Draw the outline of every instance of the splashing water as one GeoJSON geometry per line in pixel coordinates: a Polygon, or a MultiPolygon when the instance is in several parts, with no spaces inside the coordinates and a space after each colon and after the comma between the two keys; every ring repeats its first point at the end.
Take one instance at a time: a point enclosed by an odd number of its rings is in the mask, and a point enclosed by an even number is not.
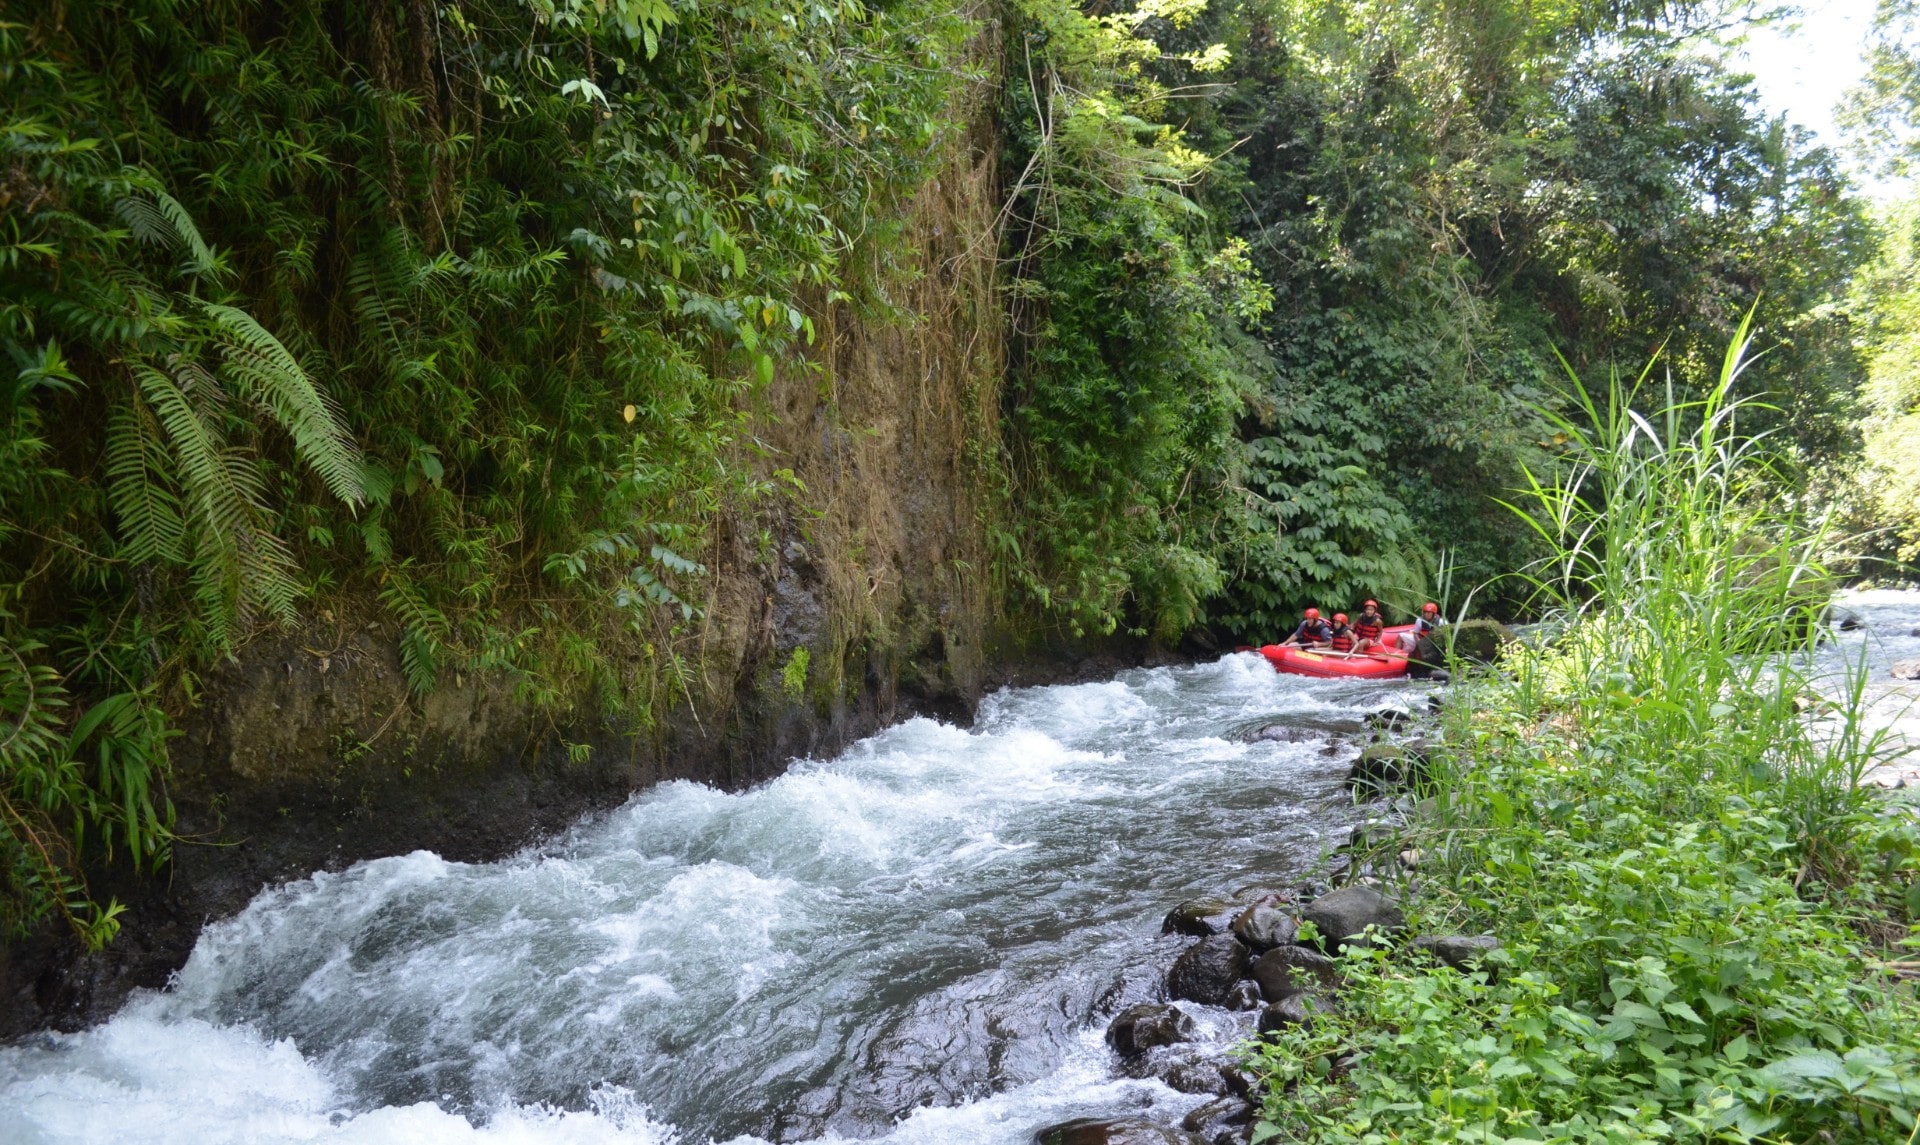
{"type": "MultiPolygon", "coordinates": [[[[1199,1101],[1156,1082],[1118,1079],[1099,1032],[1115,1006],[1147,996],[1175,941],[1157,933],[1167,907],[1193,894],[1293,883],[1356,819],[1341,784],[1350,750],[1328,754],[1326,741],[1242,743],[1228,733],[1253,720],[1324,726],[1390,702],[1419,703],[1421,685],[1310,681],[1277,675],[1251,655],[1198,667],[1131,671],[1108,683],[1015,690],[989,698],[972,732],[916,719],[867,740],[831,762],[801,762],[775,781],[736,795],[685,782],[664,784],[544,845],[494,864],[457,864],[420,851],[265,890],[237,917],[208,927],[171,991],[139,995],[111,1022],[76,1035],[44,1035],[0,1052],[0,1141],[673,1143],[882,1139],[903,1144],[1027,1142],[1035,1128],[1071,1116],[1128,1110],[1172,1118],[1199,1101]]],[[[1214,1019],[1208,1036],[1231,1041],[1241,1027],[1214,1019]]]]}

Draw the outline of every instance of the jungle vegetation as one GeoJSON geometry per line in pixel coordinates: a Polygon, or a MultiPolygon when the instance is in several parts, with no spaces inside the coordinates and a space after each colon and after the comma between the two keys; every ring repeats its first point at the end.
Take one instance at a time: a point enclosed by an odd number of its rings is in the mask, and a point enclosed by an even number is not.
{"type": "Polygon", "coordinates": [[[353,600],[396,624],[409,685],[426,694],[452,672],[500,672],[531,702],[563,707],[582,695],[641,729],[681,696],[717,517],[791,494],[742,429],[776,370],[826,368],[808,356],[821,308],[847,302],[886,322],[888,276],[916,272],[899,210],[955,136],[959,89],[991,87],[1003,177],[998,243],[1010,352],[999,438],[981,467],[1002,612],[1028,626],[1224,641],[1273,632],[1301,604],[1376,595],[1395,606],[1523,566],[1532,535],[1491,501],[1567,450],[1549,416],[1585,380],[1661,353],[1680,381],[1704,378],[1750,308],[1764,353],[1744,376],[1772,428],[1770,469],[1801,493],[1860,458],[1867,360],[1902,327],[1890,308],[1860,337],[1860,284],[1906,274],[1877,253],[1876,224],[1826,148],[1766,115],[1710,46],[1727,13],[1704,2],[1145,0],[1128,8],[1026,0],[963,9],[936,1],[682,0],[65,0],[0,15],[0,735],[0,925],[11,932],[55,922],[97,945],[116,929],[79,874],[88,862],[165,863],[167,743],[209,665],[326,600],[353,600]]]}

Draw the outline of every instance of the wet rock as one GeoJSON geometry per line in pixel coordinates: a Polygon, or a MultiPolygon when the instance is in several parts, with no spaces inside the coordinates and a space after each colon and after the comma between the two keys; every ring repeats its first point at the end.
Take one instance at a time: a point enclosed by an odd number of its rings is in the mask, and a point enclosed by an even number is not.
{"type": "Polygon", "coordinates": [[[1406,745],[1376,744],[1363,749],[1352,766],[1346,780],[1347,786],[1354,791],[1379,794],[1395,790],[1408,784],[1423,781],[1426,774],[1426,757],[1424,753],[1410,750],[1406,745]]]}
{"type": "Polygon", "coordinates": [[[1295,994],[1272,1004],[1263,1009],[1258,1020],[1258,1028],[1261,1033],[1270,1033],[1292,1026],[1311,1027],[1314,1014],[1319,1013],[1320,1005],[1311,994],[1295,994]]]}
{"type": "Polygon", "coordinates": [[[1250,1103],[1238,1096],[1229,1096],[1200,1106],[1188,1113],[1181,1124],[1184,1129],[1192,1131],[1208,1142],[1237,1139],[1243,1130],[1250,1130],[1255,1112],[1250,1103]]]}
{"type": "Polygon", "coordinates": [[[1145,1003],[1130,1007],[1116,1016],[1108,1026],[1105,1037],[1109,1045],[1123,1056],[1133,1056],[1155,1046],[1167,1045],[1188,1040],[1194,1031],[1193,1019],[1175,1006],[1155,1003],[1145,1003]]]}
{"type": "Polygon", "coordinates": [[[1217,1065],[1209,1062],[1192,1061],[1178,1063],[1161,1075],[1164,1082],[1171,1088],[1183,1093],[1225,1095],[1228,1091],[1227,1084],[1217,1065]]]}
{"type": "Polygon", "coordinates": [[[1251,974],[1267,1002],[1277,1002],[1291,996],[1316,989],[1332,992],[1340,983],[1339,965],[1331,958],[1301,946],[1286,946],[1267,952],[1254,962],[1251,974]]]}
{"type": "Polygon", "coordinates": [[[1178,933],[1199,937],[1206,937],[1226,932],[1239,908],[1233,904],[1220,899],[1204,898],[1184,902],[1173,908],[1163,920],[1162,934],[1178,933]]]}
{"type": "Polygon", "coordinates": [[[1212,1005],[1224,1005],[1236,982],[1247,975],[1251,958],[1247,948],[1231,934],[1217,934],[1202,940],[1181,955],[1169,970],[1167,982],[1170,997],[1212,1005]]]}
{"type": "Polygon", "coordinates": [[[1258,1079],[1248,1070],[1241,1066],[1231,1063],[1222,1063],[1219,1067],[1219,1071],[1227,1087],[1228,1092],[1249,1101],[1256,1101],[1260,1099],[1258,1079]]]}
{"type": "Polygon", "coordinates": [[[1183,1130],[1157,1124],[1136,1118],[1081,1118],[1040,1129],[1035,1135],[1035,1145],[1199,1145],[1198,1139],[1183,1130]]]}
{"type": "Polygon", "coordinates": [[[1404,709],[1392,707],[1384,707],[1368,713],[1363,719],[1366,725],[1373,728],[1389,731],[1399,731],[1411,725],[1414,718],[1412,714],[1404,709]]]}
{"type": "Polygon", "coordinates": [[[1396,933],[1405,929],[1405,916],[1392,901],[1375,889],[1363,886],[1347,886],[1319,897],[1305,910],[1304,917],[1319,930],[1322,948],[1331,951],[1359,939],[1368,926],[1387,934],[1396,933]]]}
{"type": "Polygon", "coordinates": [[[1834,609],[1832,615],[1832,624],[1841,631],[1852,631],[1861,629],[1865,626],[1863,621],[1859,615],[1845,609],[1834,609]]]}
{"type": "Polygon", "coordinates": [[[1297,935],[1297,923],[1291,916],[1271,905],[1261,903],[1249,907],[1236,915],[1231,925],[1231,931],[1256,953],[1294,942],[1297,935]]]}
{"type": "Polygon", "coordinates": [[[1482,965],[1486,956],[1503,945],[1497,937],[1484,936],[1426,936],[1415,940],[1414,947],[1429,950],[1441,962],[1464,974],[1485,968],[1491,973],[1491,967],[1482,965]]]}
{"type": "Polygon", "coordinates": [[[1917,625],[1907,633],[1910,638],[1911,637],[1920,638],[1920,625],[1917,625]]]}
{"type": "Polygon", "coordinates": [[[1463,660],[1481,663],[1491,663],[1498,655],[1501,648],[1515,640],[1514,632],[1502,622],[1489,619],[1471,619],[1442,627],[1439,634],[1441,661],[1450,654],[1463,660]]]}
{"type": "Polygon", "coordinates": [[[1272,724],[1258,728],[1247,736],[1249,742],[1306,742],[1320,739],[1324,733],[1306,728],[1281,724],[1272,724]]]}
{"type": "Polygon", "coordinates": [[[1890,669],[1893,678],[1904,680],[1920,680],[1920,659],[1895,662],[1890,669]]]}
{"type": "Polygon", "coordinates": [[[1226,1008],[1238,1011],[1248,1011],[1258,1009],[1263,1003],[1262,994],[1257,984],[1249,979],[1240,979],[1228,992],[1222,1004],[1226,1008]]]}
{"type": "Polygon", "coordinates": [[[1442,712],[1445,706],[1445,701],[1441,694],[1430,694],[1427,698],[1427,707],[1429,712],[1436,714],[1442,712]]]}

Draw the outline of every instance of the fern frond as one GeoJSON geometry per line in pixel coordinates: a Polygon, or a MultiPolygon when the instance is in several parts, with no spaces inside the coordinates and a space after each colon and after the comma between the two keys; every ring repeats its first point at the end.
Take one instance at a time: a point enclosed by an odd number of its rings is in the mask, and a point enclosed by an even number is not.
{"type": "Polygon", "coordinates": [[[166,481],[166,453],[150,414],[138,399],[114,411],[107,429],[105,467],[110,500],[121,524],[121,555],[135,564],[159,561],[178,564],[185,559],[186,535],[179,500],[166,481]]]}
{"type": "Polygon", "coordinates": [[[400,647],[402,670],[412,691],[421,696],[431,691],[437,682],[439,657],[451,626],[444,614],[429,603],[399,570],[395,571],[380,594],[382,600],[401,618],[403,625],[400,647]]]}
{"type": "Polygon", "coordinates": [[[229,306],[205,302],[203,309],[227,338],[224,345],[229,373],[253,399],[266,407],[294,441],[297,454],[320,475],[332,493],[341,500],[356,505],[365,502],[359,449],[336,406],[312,381],[284,345],[246,312],[229,306]]]}

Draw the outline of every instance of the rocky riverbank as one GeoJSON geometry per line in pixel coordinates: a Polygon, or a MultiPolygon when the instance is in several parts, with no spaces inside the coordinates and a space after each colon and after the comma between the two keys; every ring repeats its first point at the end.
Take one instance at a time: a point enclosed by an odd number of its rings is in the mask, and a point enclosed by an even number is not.
{"type": "Polygon", "coordinates": [[[1159,1079],[1174,1090],[1205,1098],[1174,1125],[1119,1111],[1106,1117],[1083,1117],[1045,1127],[1035,1134],[1036,1145],[1243,1145],[1250,1140],[1264,1096],[1260,1080],[1241,1058],[1248,1040],[1294,1027],[1306,1028],[1340,1004],[1343,950],[1356,945],[1384,944],[1463,973],[1493,972],[1488,956],[1501,947],[1498,938],[1482,935],[1409,936],[1399,897],[1413,889],[1419,855],[1402,851],[1387,868],[1374,867],[1374,838],[1400,826],[1416,808],[1404,793],[1424,772],[1433,745],[1415,712],[1385,707],[1361,719],[1305,728],[1299,721],[1242,728],[1245,738],[1297,740],[1304,735],[1328,737],[1328,751],[1348,753],[1363,739],[1348,772],[1348,786],[1358,799],[1377,801],[1379,814],[1356,827],[1348,843],[1325,856],[1322,875],[1291,887],[1241,886],[1172,906],[1162,924],[1167,959],[1149,998],[1118,998],[1104,1038],[1116,1056],[1117,1076],[1159,1079]]]}

